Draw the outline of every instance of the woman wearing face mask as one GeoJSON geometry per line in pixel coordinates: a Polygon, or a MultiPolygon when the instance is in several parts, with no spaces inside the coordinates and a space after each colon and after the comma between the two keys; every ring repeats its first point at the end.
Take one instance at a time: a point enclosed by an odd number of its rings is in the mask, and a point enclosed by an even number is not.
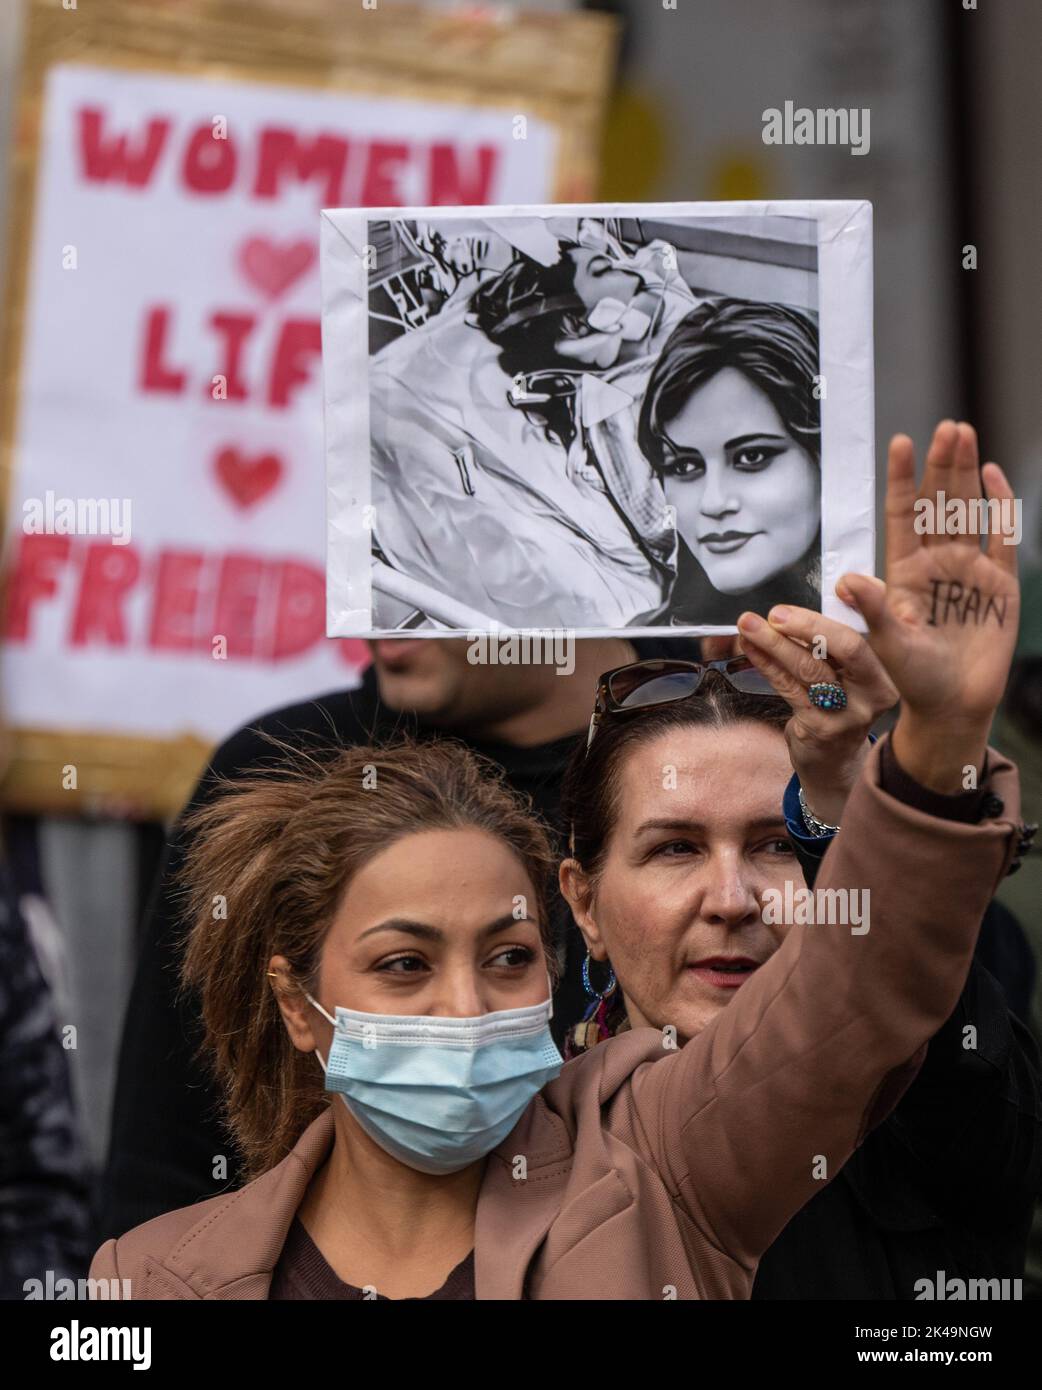
{"type": "MultiPolygon", "coordinates": [[[[996,881],[1017,856],[1016,773],[996,758],[983,779],[1007,801],[978,824],[960,824],[911,808],[879,786],[876,754],[847,800],[845,826],[820,868],[819,887],[872,887],[872,931],[859,936],[822,927],[793,934],[686,1046],[684,1017],[615,1038],[563,1068],[547,1033],[551,969],[543,935],[545,844],[537,825],[456,746],[345,752],[337,762],[239,784],[202,811],[189,872],[191,935],[186,973],[202,997],[205,1040],[226,1090],[229,1118],[257,1176],[243,1189],[167,1215],[101,1247],[91,1277],[130,1280],[134,1298],[282,1299],[295,1297],[660,1298],[747,1297],[760,1253],[846,1158],[907,1085],[924,1044],[952,1011],[966,973],[980,916],[996,881]]],[[[1008,668],[1013,631],[928,624],[935,572],[985,591],[1015,625],[1017,594],[1011,553],[975,559],[952,538],[927,551],[914,533],[909,459],[890,477],[894,550],[888,595],[862,576],[845,577],[904,702],[893,742],[903,772],[941,795],[985,754],[986,732],[1008,668]]],[[[954,447],[932,452],[926,484],[968,496],[976,473],[954,447]]],[[[988,486],[1004,497],[1009,487],[993,465],[988,486]]]]}
{"type": "Polygon", "coordinates": [[[696,307],[674,330],[652,370],[641,410],[637,438],[675,512],[678,541],[677,576],[668,607],[674,622],[726,623],[734,620],[737,595],[750,610],[779,601],[820,608],[820,410],[814,387],[818,370],[818,329],[807,315],[783,305],[719,298],[696,307]]]}

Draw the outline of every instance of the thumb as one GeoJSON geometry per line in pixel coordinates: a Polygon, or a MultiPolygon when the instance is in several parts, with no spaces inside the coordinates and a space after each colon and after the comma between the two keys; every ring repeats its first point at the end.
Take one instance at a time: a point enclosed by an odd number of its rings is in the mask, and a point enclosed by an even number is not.
{"type": "Polygon", "coordinates": [[[887,587],[884,581],[876,577],[855,573],[843,574],[836,586],[836,591],[841,600],[854,608],[861,614],[873,636],[883,636],[890,625],[892,618],[887,609],[887,587]]]}

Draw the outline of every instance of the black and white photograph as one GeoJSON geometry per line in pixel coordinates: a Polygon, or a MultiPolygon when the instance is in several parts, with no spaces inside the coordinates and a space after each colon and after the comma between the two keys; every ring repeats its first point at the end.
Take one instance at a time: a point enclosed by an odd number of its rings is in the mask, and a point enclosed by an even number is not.
{"type": "MultiPolygon", "coordinates": [[[[742,610],[784,602],[820,609],[823,597],[823,541],[850,565],[858,533],[848,534],[844,506],[872,485],[871,459],[848,450],[825,459],[822,430],[826,409],[840,413],[844,390],[871,397],[870,355],[868,381],[838,380],[823,364],[819,217],[812,206],[796,213],[749,209],[697,216],[637,207],[614,209],[612,216],[542,210],[364,218],[367,457],[337,452],[336,412],[361,408],[360,383],[326,379],[331,523],[329,557],[331,611],[345,555],[338,539],[352,521],[337,509],[339,483],[348,478],[351,512],[362,507],[369,550],[372,630],[564,628],[592,632],[672,628],[691,632],[730,628],[742,610]],[[849,488],[833,488],[832,534],[825,536],[824,468],[844,469],[849,488]]],[[[337,314],[327,301],[325,340],[358,330],[360,314],[337,314]]],[[[871,321],[856,279],[841,289],[868,334],[871,321]]]]}

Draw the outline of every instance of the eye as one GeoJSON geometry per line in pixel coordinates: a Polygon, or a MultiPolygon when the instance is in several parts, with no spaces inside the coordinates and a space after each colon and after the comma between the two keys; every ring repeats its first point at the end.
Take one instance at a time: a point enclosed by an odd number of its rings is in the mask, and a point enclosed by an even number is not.
{"type": "Polygon", "coordinates": [[[535,952],[530,948],[523,946],[511,946],[497,953],[488,963],[490,967],[518,970],[527,967],[535,958],[535,952]]]}
{"type": "Polygon", "coordinates": [[[690,842],[682,840],[676,840],[665,842],[652,850],[650,857],[673,858],[685,857],[696,852],[695,847],[690,842]]]}
{"type": "Polygon", "coordinates": [[[415,954],[404,954],[378,963],[374,968],[379,971],[386,973],[401,974],[413,974],[428,970],[427,962],[420,956],[415,954]]]}
{"type": "Polygon", "coordinates": [[[666,476],[681,478],[693,478],[702,476],[705,471],[705,463],[700,454],[675,454],[667,457],[662,464],[662,473],[666,476]]]}
{"type": "Polygon", "coordinates": [[[750,472],[758,472],[768,467],[775,457],[784,451],[780,448],[773,448],[763,445],[751,445],[738,450],[733,457],[733,466],[743,471],[750,472]]]}
{"type": "Polygon", "coordinates": [[[795,854],[795,849],[791,841],[785,838],[777,838],[769,841],[762,847],[766,852],[786,857],[793,857],[795,854]]]}

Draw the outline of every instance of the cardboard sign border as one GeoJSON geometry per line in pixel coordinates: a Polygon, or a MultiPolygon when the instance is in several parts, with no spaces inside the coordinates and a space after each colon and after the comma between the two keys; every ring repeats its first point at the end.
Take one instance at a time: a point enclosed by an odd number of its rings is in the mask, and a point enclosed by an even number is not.
{"type": "MultiPolygon", "coordinates": [[[[98,0],[69,11],[52,0],[27,0],[19,87],[14,110],[3,329],[0,333],[0,519],[6,519],[15,467],[21,379],[46,75],[53,65],[79,63],[125,71],[144,71],[410,100],[461,102],[459,71],[467,71],[465,102],[529,115],[553,126],[558,138],[553,201],[575,201],[595,196],[601,137],[617,48],[618,26],[610,16],[590,13],[511,14],[485,21],[417,7],[350,9],[336,0],[194,0],[181,0],[166,10],[151,0],[98,0]]],[[[1,785],[6,808],[19,811],[167,819],[181,810],[208,759],[210,743],[191,734],[167,740],[96,733],[87,729],[54,730],[22,726],[8,730],[10,759],[1,785]],[[65,790],[62,777],[75,767],[77,787],[65,790]]]]}

